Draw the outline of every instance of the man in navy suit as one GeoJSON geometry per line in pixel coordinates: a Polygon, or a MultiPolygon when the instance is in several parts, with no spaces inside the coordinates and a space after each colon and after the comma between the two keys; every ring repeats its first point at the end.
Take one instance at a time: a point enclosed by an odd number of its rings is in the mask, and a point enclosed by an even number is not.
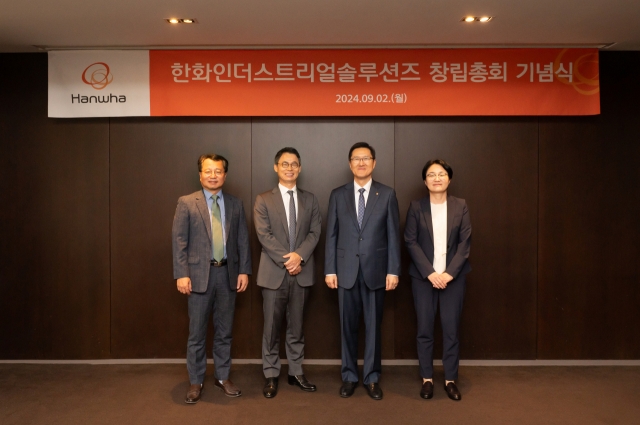
{"type": "Polygon", "coordinates": [[[400,247],[398,203],[394,189],[372,180],[372,173],[376,165],[375,150],[368,143],[360,142],[353,145],[349,152],[349,164],[355,180],[333,190],[329,200],[325,264],[325,282],[332,289],[338,288],[342,347],[342,385],[339,392],[342,397],[350,397],[358,384],[357,354],[358,348],[358,333],[360,314],[364,311],[365,331],[365,346],[363,382],[370,397],[376,400],[382,399],[383,394],[378,382],[381,374],[381,325],[385,290],[394,290],[398,284],[400,272],[400,247]]]}
{"type": "Polygon", "coordinates": [[[172,231],[173,249],[173,267],[178,291],[188,296],[189,334],[187,349],[187,367],[191,383],[184,402],[194,404],[200,399],[206,370],[206,349],[205,344],[209,319],[212,312],[215,331],[213,353],[215,368],[215,385],[229,397],[241,396],[241,392],[230,379],[232,329],[234,317],[236,293],[245,291],[252,268],[251,263],[249,237],[242,200],[222,191],[228,169],[228,161],[220,155],[207,154],[201,156],[198,161],[199,178],[203,189],[179,199],[174,218],[172,231]]]}

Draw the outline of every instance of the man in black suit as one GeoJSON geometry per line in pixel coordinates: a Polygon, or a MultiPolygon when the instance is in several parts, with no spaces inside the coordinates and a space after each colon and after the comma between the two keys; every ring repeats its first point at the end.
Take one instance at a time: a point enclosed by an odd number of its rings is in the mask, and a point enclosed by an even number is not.
{"type": "Polygon", "coordinates": [[[187,349],[187,366],[190,382],[185,401],[189,404],[196,403],[200,398],[206,371],[206,349],[205,344],[209,319],[213,310],[213,320],[215,328],[213,354],[215,366],[215,384],[229,397],[241,396],[241,392],[230,379],[232,329],[234,316],[236,293],[245,291],[248,284],[248,276],[251,272],[251,261],[249,239],[242,200],[221,191],[228,169],[228,161],[220,155],[208,154],[200,156],[198,163],[200,182],[203,189],[179,199],[174,218],[172,234],[173,248],[173,267],[178,291],[188,296],[189,334],[187,349]]]}
{"type": "Polygon", "coordinates": [[[325,282],[332,289],[338,288],[341,323],[342,353],[342,385],[339,392],[342,397],[351,397],[358,383],[357,355],[359,318],[363,311],[366,331],[363,382],[370,397],[376,400],[382,399],[383,394],[379,384],[381,369],[381,325],[385,290],[394,290],[398,284],[400,272],[400,246],[398,205],[394,189],[372,180],[372,173],[376,165],[375,150],[364,141],[353,145],[349,152],[349,164],[355,180],[333,190],[330,196],[328,215],[325,264],[325,282]]]}

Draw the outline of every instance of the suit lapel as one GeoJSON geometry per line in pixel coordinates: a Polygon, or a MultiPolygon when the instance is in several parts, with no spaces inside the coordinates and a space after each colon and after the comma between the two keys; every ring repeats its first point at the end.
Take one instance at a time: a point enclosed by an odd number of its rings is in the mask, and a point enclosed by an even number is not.
{"type": "Polygon", "coordinates": [[[199,211],[205,224],[205,225],[209,239],[212,240],[211,225],[211,217],[204,192],[196,196],[196,204],[199,211]]]}
{"type": "MultiPolygon", "coordinates": [[[[379,198],[379,191],[377,183],[373,180],[372,182],[366,203],[365,211],[362,224],[360,231],[365,228],[367,222],[372,213],[379,198]]],[[[355,196],[354,201],[355,203],[355,196]]]]}
{"type": "Polygon", "coordinates": [[[303,219],[305,210],[306,200],[306,193],[299,188],[297,190],[297,196],[298,206],[296,222],[296,240],[297,242],[298,235],[301,227],[301,223],[303,219]]]}
{"type": "Polygon", "coordinates": [[[355,203],[354,186],[354,182],[352,182],[345,185],[344,195],[347,207],[356,227],[358,229],[357,213],[355,203]]]}
{"type": "Polygon", "coordinates": [[[430,237],[432,241],[434,241],[433,228],[433,223],[430,206],[430,201],[429,196],[427,196],[421,200],[421,207],[424,218],[427,225],[430,237]]]}
{"type": "Polygon", "coordinates": [[[447,246],[450,239],[450,235],[452,230],[454,216],[455,214],[454,207],[455,209],[455,204],[450,197],[447,197],[447,246]]]}
{"type": "Polygon", "coordinates": [[[282,195],[278,186],[271,191],[273,196],[272,200],[275,205],[276,210],[283,226],[287,240],[289,240],[289,231],[287,218],[282,195]]]}
{"type": "Polygon", "coordinates": [[[225,244],[227,241],[229,236],[232,217],[233,204],[231,199],[223,191],[223,196],[225,207],[225,225],[224,223],[225,231],[225,244]]]}

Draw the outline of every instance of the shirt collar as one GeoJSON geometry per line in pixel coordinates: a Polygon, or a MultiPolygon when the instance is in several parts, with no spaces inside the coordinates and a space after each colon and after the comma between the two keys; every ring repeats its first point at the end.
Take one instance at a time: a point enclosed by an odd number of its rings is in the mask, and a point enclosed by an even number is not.
{"type": "MultiPolygon", "coordinates": [[[[203,192],[207,201],[208,200],[214,195],[211,192],[204,188],[203,187],[203,192]]],[[[218,198],[222,199],[222,189],[220,189],[217,194],[218,198]]]]}
{"type": "Polygon", "coordinates": [[[363,186],[357,185],[359,184],[354,181],[354,187],[356,194],[360,188],[364,188],[367,193],[369,192],[372,184],[372,179],[371,179],[363,186]]]}
{"type": "Polygon", "coordinates": [[[284,197],[284,195],[288,195],[287,191],[292,190],[296,196],[297,194],[297,185],[290,189],[286,187],[279,183],[278,186],[281,193],[284,197]]]}

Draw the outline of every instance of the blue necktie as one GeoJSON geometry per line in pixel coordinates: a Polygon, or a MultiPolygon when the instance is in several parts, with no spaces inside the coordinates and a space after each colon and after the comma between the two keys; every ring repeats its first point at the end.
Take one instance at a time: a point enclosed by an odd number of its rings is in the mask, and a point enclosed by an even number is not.
{"type": "Polygon", "coordinates": [[[286,192],[290,195],[289,210],[289,244],[290,252],[294,252],[295,248],[296,236],[295,238],[296,232],[296,211],[295,207],[294,196],[293,198],[294,192],[290,190],[286,192]]]}
{"type": "Polygon", "coordinates": [[[360,193],[358,207],[358,214],[357,216],[359,228],[362,228],[362,224],[364,216],[365,206],[365,202],[363,194],[365,190],[366,189],[362,188],[358,190],[360,193]]]}

